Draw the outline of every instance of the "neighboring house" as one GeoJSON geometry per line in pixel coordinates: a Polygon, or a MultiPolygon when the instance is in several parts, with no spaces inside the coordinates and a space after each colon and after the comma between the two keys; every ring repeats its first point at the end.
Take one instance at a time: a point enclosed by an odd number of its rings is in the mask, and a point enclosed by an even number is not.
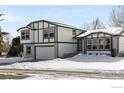
{"type": "Polygon", "coordinates": [[[124,53],[124,32],[123,28],[119,27],[112,27],[114,28],[101,29],[95,30],[91,30],[81,34],[75,37],[77,39],[82,43],[81,46],[82,44],[82,49],[81,49],[84,54],[87,53],[109,53],[109,54],[111,53],[111,49],[115,49],[117,53],[117,54],[124,53]]]}
{"type": "Polygon", "coordinates": [[[68,25],[60,23],[48,21],[46,20],[38,20],[40,21],[35,21],[28,24],[27,26],[19,28],[17,31],[19,31],[21,35],[21,43],[23,46],[23,56],[26,57],[33,57],[35,59],[52,59],[60,57],[64,57],[70,54],[72,54],[78,52],[79,49],[80,51],[80,47],[77,40],[72,38],[86,31],[83,30],[69,25],[68,25]]]}

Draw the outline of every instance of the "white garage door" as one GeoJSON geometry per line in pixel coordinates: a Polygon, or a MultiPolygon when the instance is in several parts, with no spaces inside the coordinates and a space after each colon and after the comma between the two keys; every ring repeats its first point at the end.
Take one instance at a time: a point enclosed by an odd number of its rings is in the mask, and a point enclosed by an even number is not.
{"type": "Polygon", "coordinates": [[[54,59],[55,57],[54,46],[44,46],[46,47],[42,46],[37,46],[36,49],[36,59],[54,59]]]}

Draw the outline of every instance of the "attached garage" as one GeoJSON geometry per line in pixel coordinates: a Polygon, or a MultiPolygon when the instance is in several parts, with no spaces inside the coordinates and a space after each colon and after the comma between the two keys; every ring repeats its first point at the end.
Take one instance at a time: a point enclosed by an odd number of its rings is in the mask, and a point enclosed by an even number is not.
{"type": "Polygon", "coordinates": [[[35,46],[35,59],[38,59],[36,60],[41,59],[54,59],[55,57],[55,49],[54,45],[51,45],[47,46],[35,46]]]}

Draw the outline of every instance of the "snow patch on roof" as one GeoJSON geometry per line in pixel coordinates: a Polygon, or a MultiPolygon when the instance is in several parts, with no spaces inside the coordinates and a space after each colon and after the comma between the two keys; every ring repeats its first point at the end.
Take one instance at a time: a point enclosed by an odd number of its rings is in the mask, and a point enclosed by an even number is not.
{"type": "Polygon", "coordinates": [[[96,33],[101,32],[110,34],[115,35],[119,35],[123,30],[123,28],[119,27],[111,27],[113,28],[101,29],[93,30],[89,30],[86,32],[76,37],[83,37],[93,33],[96,33]]]}

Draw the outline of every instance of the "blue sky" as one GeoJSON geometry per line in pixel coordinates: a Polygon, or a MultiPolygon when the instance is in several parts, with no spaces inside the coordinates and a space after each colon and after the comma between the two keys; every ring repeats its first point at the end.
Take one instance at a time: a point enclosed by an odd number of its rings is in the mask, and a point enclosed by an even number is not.
{"type": "Polygon", "coordinates": [[[100,5],[102,6],[94,5],[90,6],[84,5],[80,6],[78,5],[70,6],[72,5],[64,6],[59,6],[50,5],[52,6],[42,5],[25,5],[27,6],[21,5],[8,5],[10,6],[1,5],[0,8],[0,13],[4,13],[6,15],[2,17],[4,18],[4,20],[0,22],[1,27],[2,25],[2,30],[8,32],[14,37],[20,34],[17,32],[16,31],[17,29],[23,26],[25,26],[30,22],[32,21],[45,19],[46,20],[55,21],[57,22],[69,24],[77,27],[81,27],[84,23],[89,23],[91,22],[98,17],[99,17],[102,22],[107,25],[108,23],[109,25],[109,20],[110,14],[112,10],[115,6],[110,6],[100,5]]]}

